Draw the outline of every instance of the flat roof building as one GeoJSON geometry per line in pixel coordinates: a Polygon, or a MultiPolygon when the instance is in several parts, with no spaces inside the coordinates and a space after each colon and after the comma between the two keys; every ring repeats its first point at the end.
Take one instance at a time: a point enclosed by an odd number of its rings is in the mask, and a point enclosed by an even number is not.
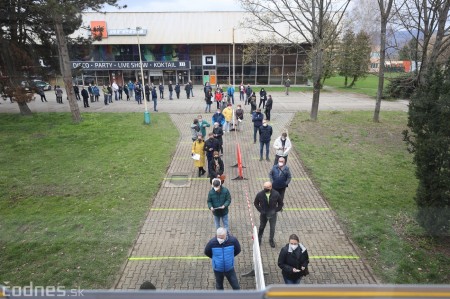
{"type": "MultiPolygon", "coordinates": [[[[275,43],[265,46],[253,47],[251,55],[243,49],[258,42],[251,30],[244,28],[244,11],[235,12],[109,12],[105,13],[89,12],[83,13],[83,26],[71,36],[90,37],[94,40],[91,47],[78,46],[77,51],[71,51],[72,66],[75,70],[76,78],[85,82],[93,82],[99,85],[109,84],[114,80],[120,84],[130,81],[141,80],[139,52],[138,44],[140,44],[145,83],[166,84],[170,81],[184,84],[191,80],[195,84],[203,84],[207,82],[214,84],[250,84],[273,85],[282,84],[288,77],[292,84],[301,84],[306,82],[304,67],[307,55],[305,51],[309,47],[306,43],[300,48],[275,43]]],[[[287,28],[280,25],[279,32],[290,34],[287,28]]]]}

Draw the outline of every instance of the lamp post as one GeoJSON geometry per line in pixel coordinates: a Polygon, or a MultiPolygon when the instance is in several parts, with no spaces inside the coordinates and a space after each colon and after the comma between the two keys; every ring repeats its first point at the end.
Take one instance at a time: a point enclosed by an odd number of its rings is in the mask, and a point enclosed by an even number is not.
{"type": "Polygon", "coordinates": [[[144,109],[145,107],[144,116],[144,124],[150,124],[150,116],[147,105],[147,101],[145,91],[144,79],[144,75],[142,63],[141,50],[139,38],[139,30],[143,29],[140,27],[136,27],[136,34],[137,38],[139,55],[140,67],[142,83],[142,89],[141,94],[143,95],[144,103],[144,109]]]}
{"type": "Polygon", "coordinates": [[[232,57],[233,63],[232,61],[233,65],[232,67],[233,69],[233,88],[235,88],[235,37],[234,32],[235,34],[235,29],[233,26],[232,31],[232,38],[233,54],[233,59],[232,57]]]}

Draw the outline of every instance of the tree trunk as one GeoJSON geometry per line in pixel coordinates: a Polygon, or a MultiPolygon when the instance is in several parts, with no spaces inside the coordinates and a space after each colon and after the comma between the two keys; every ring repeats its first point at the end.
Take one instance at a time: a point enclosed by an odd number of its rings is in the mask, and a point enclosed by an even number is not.
{"type": "Polygon", "coordinates": [[[385,54],[386,56],[386,33],[387,21],[387,17],[382,16],[381,21],[380,54],[379,68],[378,77],[379,77],[375,109],[373,117],[373,122],[380,122],[379,117],[381,106],[381,102],[383,94],[384,82],[385,54]]]}
{"type": "Polygon", "coordinates": [[[60,66],[61,72],[65,86],[67,97],[72,115],[72,119],[74,123],[81,123],[81,116],[78,104],[75,97],[73,89],[72,79],[72,75],[70,63],[70,59],[67,46],[66,39],[63,29],[62,21],[60,15],[54,14],[53,18],[55,25],[56,39],[59,53],[60,61],[60,66]]]}
{"type": "Polygon", "coordinates": [[[29,107],[26,102],[18,102],[17,101],[20,112],[20,114],[24,116],[28,116],[32,115],[32,113],[29,107]]]}
{"type": "Polygon", "coordinates": [[[349,88],[353,87],[355,83],[357,80],[357,76],[354,76],[351,83],[350,82],[349,88]]]}
{"type": "Polygon", "coordinates": [[[320,99],[321,83],[323,62],[322,57],[323,53],[322,51],[321,42],[316,44],[317,49],[313,49],[314,53],[313,64],[313,95],[312,106],[310,116],[310,120],[316,121],[318,116],[319,100],[320,99]]]}
{"type": "Polygon", "coordinates": [[[348,82],[348,78],[346,75],[345,77],[344,86],[347,87],[348,82]]]}

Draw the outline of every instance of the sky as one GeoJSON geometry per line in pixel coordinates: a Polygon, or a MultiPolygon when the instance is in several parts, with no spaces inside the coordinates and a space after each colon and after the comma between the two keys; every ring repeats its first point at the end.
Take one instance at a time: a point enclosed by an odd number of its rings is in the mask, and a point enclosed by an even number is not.
{"type": "MultiPolygon", "coordinates": [[[[118,5],[127,5],[127,8],[121,11],[135,12],[138,11],[147,12],[193,11],[235,11],[242,10],[237,0],[119,0],[118,5]]],[[[106,11],[118,11],[116,8],[107,8],[106,11]]]]}

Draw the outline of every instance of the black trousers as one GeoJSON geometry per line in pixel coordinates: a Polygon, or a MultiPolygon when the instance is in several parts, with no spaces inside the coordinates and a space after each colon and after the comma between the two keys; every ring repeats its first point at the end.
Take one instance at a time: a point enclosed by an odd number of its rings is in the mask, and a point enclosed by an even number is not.
{"type": "Polygon", "coordinates": [[[280,193],[281,198],[282,198],[283,201],[284,197],[284,196],[286,188],[272,188],[275,190],[279,193],[280,193]]]}
{"type": "Polygon", "coordinates": [[[269,220],[266,215],[267,214],[260,214],[260,224],[258,233],[258,237],[261,239],[265,228],[268,221],[269,221],[270,227],[270,231],[269,240],[274,240],[275,229],[277,218],[277,214],[275,213],[269,220]]]}
{"type": "Polygon", "coordinates": [[[270,121],[271,114],[270,116],[270,114],[271,110],[267,109],[266,108],[265,113],[266,119],[270,121]]]}
{"type": "Polygon", "coordinates": [[[88,107],[89,107],[89,98],[83,98],[83,103],[85,108],[88,107]]]}

